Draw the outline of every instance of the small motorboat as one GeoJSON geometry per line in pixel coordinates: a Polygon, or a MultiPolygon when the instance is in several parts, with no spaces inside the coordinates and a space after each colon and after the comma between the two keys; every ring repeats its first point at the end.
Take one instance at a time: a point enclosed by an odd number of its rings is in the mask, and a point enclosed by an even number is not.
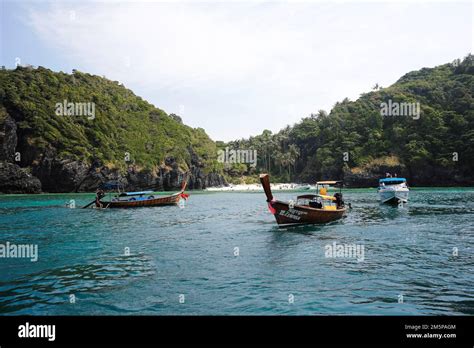
{"type": "Polygon", "coordinates": [[[306,224],[318,224],[327,223],[342,218],[346,210],[344,202],[342,198],[342,181],[322,181],[317,183],[316,187],[318,194],[307,194],[298,196],[296,201],[285,202],[274,199],[271,191],[269,174],[261,174],[260,179],[267,198],[267,201],[270,212],[274,215],[279,227],[306,224]],[[332,196],[327,194],[327,190],[329,186],[339,186],[340,190],[332,196]]]}
{"type": "Polygon", "coordinates": [[[388,178],[384,178],[379,180],[378,192],[381,203],[389,203],[393,204],[406,203],[408,202],[409,193],[409,189],[405,178],[390,177],[388,178]]]}

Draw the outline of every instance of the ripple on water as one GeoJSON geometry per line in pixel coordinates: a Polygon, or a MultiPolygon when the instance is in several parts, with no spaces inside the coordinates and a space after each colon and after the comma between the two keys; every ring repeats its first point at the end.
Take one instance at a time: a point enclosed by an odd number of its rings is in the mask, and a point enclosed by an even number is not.
{"type": "Polygon", "coordinates": [[[0,313],[10,313],[40,305],[62,304],[69,301],[70,294],[77,295],[83,293],[98,292],[110,288],[123,286],[134,279],[148,277],[155,274],[155,268],[150,258],[144,255],[134,254],[129,256],[107,257],[94,260],[86,264],[81,264],[52,269],[24,276],[17,280],[6,283],[0,283],[0,313]]]}
{"type": "MultiPolygon", "coordinates": [[[[0,263],[0,314],[203,314],[207,315],[224,314],[348,314],[355,315],[474,314],[474,191],[461,189],[428,189],[411,191],[409,203],[401,208],[378,204],[376,190],[347,190],[345,200],[353,205],[344,219],[325,225],[278,228],[273,217],[269,212],[263,194],[235,193],[192,194],[184,209],[174,207],[121,210],[67,209],[63,203],[74,198],[78,207],[91,201],[91,195],[0,196],[0,241],[38,243],[39,262],[27,264],[11,259],[0,263]],[[333,242],[364,245],[364,261],[325,257],[325,246],[333,242]],[[69,294],[76,294],[80,299],[75,306],[69,306],[69,294]],[[115,253],[123,253],[124,247],[130,247],[133,255],[114,257],[115,253]],[[289,305],[288,294],[294,294],[295,302],[289,305]],[[185,295],[185,304],[178,301],[179,295],[185,295]],[[403,295],[404,303],[398,303],[398,295],[403,295]],[[239,256],[233,255],[238,246],[239,256]]],[[[296,193],[277,192],[278,199],[293,199],[296,193]]]]}

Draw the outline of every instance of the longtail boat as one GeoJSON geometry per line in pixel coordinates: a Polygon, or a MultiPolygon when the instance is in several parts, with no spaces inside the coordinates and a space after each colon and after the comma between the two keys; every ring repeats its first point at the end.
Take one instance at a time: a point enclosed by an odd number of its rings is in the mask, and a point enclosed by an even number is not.
{"type": "Polygon", "coordinates": [[[177,205],[182,199],[186,200],[190,196],[184,192],[187,184],[184,180],[180,191],[171,195],[162,196],[157,194],[152,191],[124,192],[119,192],[112,197],[109,196],[109,200],[104,200],[106,195],[102,188],[98,189],[96,194],[95,205],[98,208],[125,208],[148,207],[160,206],[177,205]]]}
{"type": "Polygon", "coordinates": [[[269,174],[261,174],[260,178],[267,200],[269,210],[274,215],[279,227],[306,224],[318,224],[327,223],[342,218],[346,210],[344,202],[342,199],[342,181],[323,181],[317,182],[316,187],[318,194],[307,194],[298,196],[295,203],[294,201],[285,202],[274,199],[271,191],[269,174]],[[339,186],[340,190],[332,196],[327,195],[327,188],[330,186],[339,186]]]}

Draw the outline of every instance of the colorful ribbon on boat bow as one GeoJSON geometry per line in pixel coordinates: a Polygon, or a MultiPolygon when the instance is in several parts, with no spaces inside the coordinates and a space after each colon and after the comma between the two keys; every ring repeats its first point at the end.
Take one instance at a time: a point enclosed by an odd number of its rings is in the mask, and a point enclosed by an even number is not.
{"type": "Polygon", "coordinates": [[[268,204],[269,211],[274,215],[276,214],[276,210],[273,206],[272,204],[276,201],[273,200],[271,201],[269,201],[268,204]]]}
{"type": "Polygon", "coordinates": [[[189,194],[182,193],[181,192],[180,197],[186,200],[188,199],[189,195],[189,194]]]}

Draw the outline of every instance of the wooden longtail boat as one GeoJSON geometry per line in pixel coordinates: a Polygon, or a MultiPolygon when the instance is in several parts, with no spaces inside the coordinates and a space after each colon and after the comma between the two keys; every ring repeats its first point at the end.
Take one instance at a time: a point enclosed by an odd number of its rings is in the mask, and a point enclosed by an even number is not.
{"type": "Polygon", "coordinates": [[[185,180],[180,191],[171,195],[163,196],[154,194],[153,191],[127,192],[118,193],[112,199],[106,200],[102,200],[106,195],[98,191],[95,203],[97,208],[128,208],[145,207],[162,206],[175,205],[179,203],[181,199],[187,200],[189,195],[184,193],[187,183],[185,180]]]}
{"type": "Polygon", "coordinates": [[[342,182],[338,181],[322,181],[317,183],[316,188],[319,194],[307,194],[298,196],[296,201],[285,202],[274,199],[271,191],[269,174],[261,174],[260,179],[267,198],[268,205],[270,212],[274,215],[279,227],[304,224],[318,224],[330,222],[342,218],[346,210],[342,197],[341,191],[332,196],[327,195],[327,186],[340,185],[342,188],[342,182]]]}

